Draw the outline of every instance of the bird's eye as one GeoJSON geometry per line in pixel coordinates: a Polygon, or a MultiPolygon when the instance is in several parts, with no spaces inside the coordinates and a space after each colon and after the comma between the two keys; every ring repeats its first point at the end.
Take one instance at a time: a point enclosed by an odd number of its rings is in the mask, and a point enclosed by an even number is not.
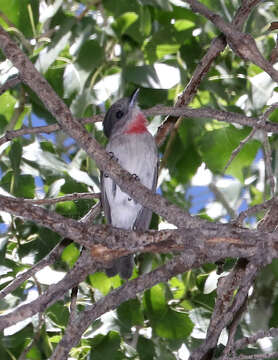
{"type": "Polygon", "coordinates": [[[116,112],[116,118],[118,119],[122,118],[123,114],[124,115],[123,111],[120,110],[116,112]]]}

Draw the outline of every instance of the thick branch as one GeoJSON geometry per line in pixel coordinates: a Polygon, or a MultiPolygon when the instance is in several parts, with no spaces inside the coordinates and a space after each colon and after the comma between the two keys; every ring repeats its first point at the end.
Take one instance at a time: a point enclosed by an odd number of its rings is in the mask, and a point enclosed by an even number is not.
{"type": "Polygon", "coordinates": [[[85,246],[90,247],[90,237],[84,231],[84,225],[75,220],[61,216],[58,213],[47,210],[41,207],[30,204],[29,202],[22,199],[17,199],[0,195],[0,209],[15,215],[28,219],[48,228],[56,232],[62,236],[69,238],[85,246]]]}
{"type": "Polygon", "coordinates": [[[195,228],[184,228],[173,230],[166,230],[158,231],[152,230],[144,232],[137,232],[114,228],[107,225],[89,224],[85,225],[75,220],[64,217],[56,213],[31,204],[21,199],[15,199],[11,197],[0,196],[0,209],[34,221],[55,231],[64,237],[67,237],[83,245],[87,248],[91,249],[92,255],[98,257],[99,261],[105,261],[107,257],[114,258],[127,254],[139,251],[163,252],[176,251],[183,251],[187,249],[205,248],[217,246],[219,250],[223,251],[223,257],[231,256],[249,258],[261,250],[263,245],[265,248],[265,255],[276,257],[278,248],[277,244],[278,240],[278,234],[252,230],[236,227],[232,225],[204,222],[202,226],[198,226],[195,228]]]}

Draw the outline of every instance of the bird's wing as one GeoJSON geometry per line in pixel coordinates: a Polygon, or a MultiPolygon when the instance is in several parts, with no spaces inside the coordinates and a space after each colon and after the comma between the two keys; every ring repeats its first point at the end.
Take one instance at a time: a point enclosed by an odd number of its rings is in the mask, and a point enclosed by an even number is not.
{"type": "MultiPolygon", "coordinates": [[[[142,230],[144,231],[148,229],[151,221],[152,215],[152,210],[151,210],[147,208],[143,207],[138,214],[138,215],[134,223],[133,228],[135,230],[142,230]]],[[[158,168],[159,164],[157,161],[157,165],[155,169],[154,178],[153,176],[152,192],[154,192],[156,191],[158,176],[158,168]]]]}
{"type": "Polygon", "coordinates": [[[100,175],[101,185],[101,201],[102,207],[104,211],[105,216],[108,224],[111,224],[111,215],[109,202],[108,202],[105,190],[104,183],[104,176],[105,176],[103,172],[102,171],[100,175]]]}

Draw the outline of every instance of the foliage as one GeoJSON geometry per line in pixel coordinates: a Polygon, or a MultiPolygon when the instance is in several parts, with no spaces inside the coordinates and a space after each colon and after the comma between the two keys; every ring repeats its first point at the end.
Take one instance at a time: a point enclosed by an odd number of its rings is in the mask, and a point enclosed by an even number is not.
{"type": "MultiPolygon", "coordinates": [[[[115,0],[92,1],[0,0],[0,23],[17,42],[58,94],[67,104],[75,117],[87,117],[101,113],[117,99],[140,87],[139,103],[143,109],[162,103],[172,107],[179,94],[190,80],[197,65],[219,30],[203,17],[192,12],[184,1],[176,0],[115,0]]],[[[224,169],[233,151],[250,132],[250,128],[208,119],[184,119],[178,129],[159,178],[159,194],[194,214],[201,214],[215,221],[227,222],[250,204],[255,205],[270,197],[270,186],[266,180],[263,154],[263,138],[258,131],[256,137],[243,147],[224,174],[224,169]],[[210,184],[216,185],[218,191],[214,191],[210,184]],[[224,203],[219,193],[226,199],[224,203]]],[[[80,343],[71,352],[71,358],[78,359],[186,359],[186,349],[192,350],[204,337],[216,297],[217,268],[216,264],[209,264],[197,270],[178,275],[165,283],[161,283],[119,306],[114,312],[106,314],[90,327],[80,343]]],[[[61,131],[49,134],[25,135],[1,146],[0,171],[0,193],[31,199],[41,197],[56,197],[76,192],[99,191],[98,169],[95,164],[77,144],[61,131]]],[[[276,100],[277,88],[268,75],[252,63],[246,63],[227,47],[224,52],[218,57],[200,86],[191,106],[195,108],[204,106],[256,116],[261,115],[268,105],[276,100]]],[[[43,258],[60,240],[58,235],[35,224],[2,212],[0,252],[1,290],[18,274],[43,258]]],[[[0,339],[1,359],[17,359],[30,343],[26,359],[47,359],[64,333],[69,317],[68,298],[52,305],[42,314],[6,330],[0,339]]],[[[0,96],[0,133],[26,126],[50,125],[56,121],[44,107],[35,93],[21,83],[0,96]]],[[[237,332],[247,335],[258,329],[265,329],[278,324],[277,300],[278,290],[277,285],[278,263],[274,260],[259,276],[245,316],[237,332]]],[[[79,249],[73,244],[65,249],[61,259],[45,272],[40,272],[0,302],[2,313],[40,294],[76,263],[79,249]]],[[[274,32],[267,32],[268,24],[276,18],[278,11],[274,1],[263,2],[252,13],[245,28],[257,41],[258,48],[268,58],[275,44],[274,32]]],[[[109,279],[101,272],[90,275],[79,288],[78,305],[80,309],[105,295],[123,282],[119,277],[109,279]]],[[[64,216],[80,219],[95,204],[94,200],[80,200],[47,205],[64,216]]],[[[202,0],[204,4],[230,22],[240,4],[240,1],[202,0]]],[[[168,255],[139,254],[136,259],[137,266],[133,276],[144,273],[170,259],[168,255]]],[[[2,84],[17,71],[0,52],[0,80],[2,84]]],[[[272,154],[272,170],[277,174],[278,137],[272,134],[269,138],[272,154]]],[[[101,123],[86,125],[100,143],[105,144],[101,123]]],[[[152,226],[159,229],[168,228],[168,224],[154,214],[152,226]]],[[[158,116],[151,118],[150,130],[154,133],[163,119],[158,116]]],[[[247,219],[246,225],[252,227],[262,218],[262,213],[247,219]]],[[[276,341],[261,345],[264,351],[278,350],[276,341]]],[[[166,154],[168,139],[159,150],[161,158],[166,154]]],[[[277,110],[270,117],[274,123],[277,119],[277,110]]],[[[99,215],[95,223],[104,223],[104,219],[99,215]]],[[[227,261],[225,270],[229,271],[231,264],[227,261]]],[[[260,351],[255,347],[250,353],[260,351]]]]}

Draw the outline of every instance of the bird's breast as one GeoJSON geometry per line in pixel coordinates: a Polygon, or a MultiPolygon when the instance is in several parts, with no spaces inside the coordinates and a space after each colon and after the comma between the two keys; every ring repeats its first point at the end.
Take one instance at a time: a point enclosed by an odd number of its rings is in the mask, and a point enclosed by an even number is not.
{"type": "MultiPolygon", "coordinates": [[[[152,189],[156,174],[157,158],[157,152],[155,143],[153,138],[148,132],[141,134],[123,134],[116,136],[109,141],[106,150],[113,153],[122,167],[129,172],[138,176],[141,183],[150,189],[152,189]]],[[[141,205],[132,199],[125,193],[109,178],[105,178],[104,183],[107,199],[109,203],[111,215],[112,225],[123,228],[130,228],[136,219],[137,216],[142,207],[141,205]]]]}

